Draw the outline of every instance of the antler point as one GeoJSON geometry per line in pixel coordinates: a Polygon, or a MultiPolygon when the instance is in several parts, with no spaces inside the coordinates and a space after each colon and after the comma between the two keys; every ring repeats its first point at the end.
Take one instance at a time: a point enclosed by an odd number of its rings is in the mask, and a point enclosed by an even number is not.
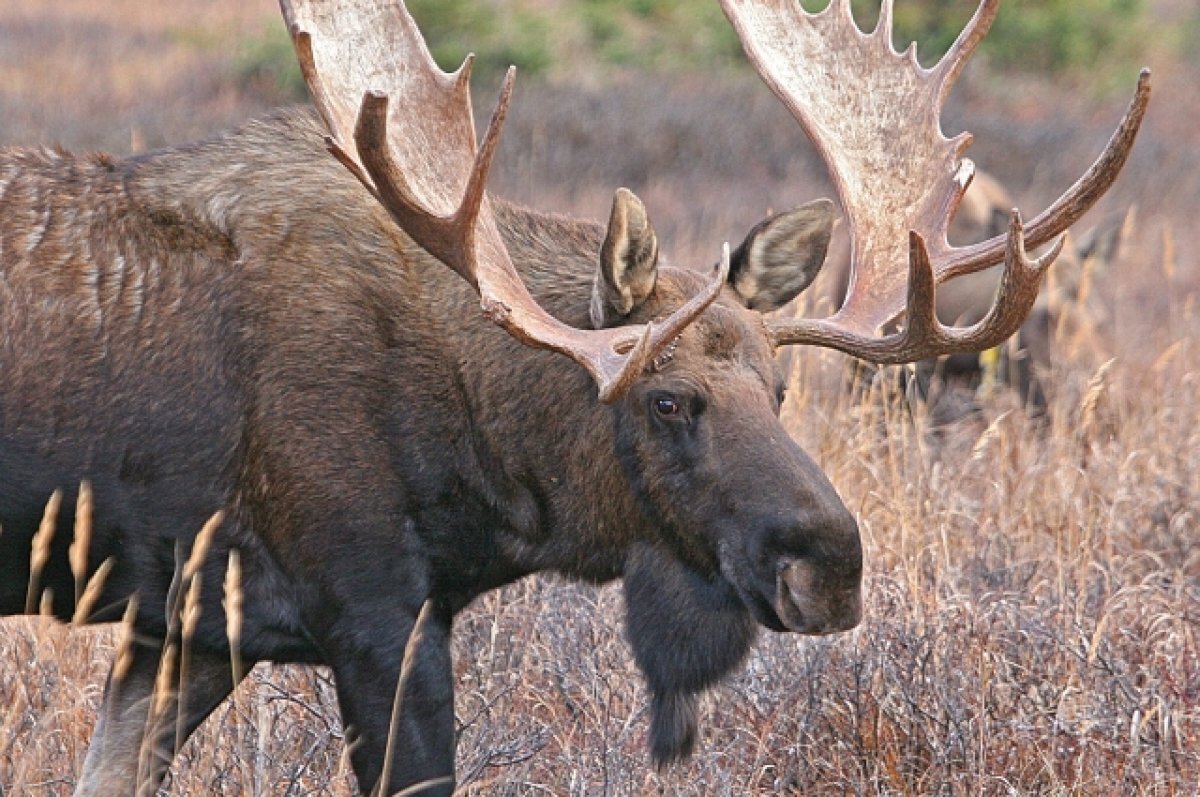
{"type": "Polygon", "coordinates": [[[502,300],[491,296],[481,296],[481,308],[483,312],[491,321],[502,324],[512,316],[512,308],[502,300]]]}

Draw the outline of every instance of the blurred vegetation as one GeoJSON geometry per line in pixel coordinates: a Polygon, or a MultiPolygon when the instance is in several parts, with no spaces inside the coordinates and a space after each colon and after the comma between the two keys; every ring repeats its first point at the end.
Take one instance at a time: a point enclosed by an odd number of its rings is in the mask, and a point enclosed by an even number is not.
{"type": "Polygon", "coordinates": [[[285,28],[281,24],[263,25],[257,33],[242,38],[231,66],[234,79],[241,88],[255,95],[277,96],[284,100],[299,101],[307,98],[307,91],[290,38],[285,28]]]}
{"type": "MultiPolygon", "coordinates": [[[[456,68],[469,51],[477,53],[476,72],[487,81],[513,63],[525,75],[569,76],[573,79],[638,70],[706,72],[743,68],[740,45],[715,0],[409,0],[408,4],[426,36],[435,59],[447,70],[456,68]]],[[[1146,0],[1006,0],[980,51],[997,70],[1084,78],[1084,82],[1103,84],[1125,76],[1140,63],[1141,52],[1151,41],[1184,50],[1197,39],[1196,32],[1154,30],[1146,12],[1146,0]]],[[[916,40],[921,60],[928,65],[947,50],[976,7],[972,0],[896,0],[894,37],[899,50],[916,40]]],[[[303,84],[285,32],[276,24],[244,40],[235,75],[241,85],[273,89],[295,99],[304,96],[303,84]]],[[[872,29],[878,14],[879,0],[852,0],[861,27],[872,29]]],[[[829,0],[800,0],[812,12],[825,8],[829,0]]]]}
{"type": "MultiPolygon", "coordinates": [[[[1104,81],[1111,69],[1132,70],[1138,63],[1149,27],[1144,0],[1006,0],[981,49],[996,68],[1041,74],[1084,74],[1104,81]]],[[[957,0],[901,0],[896,6],[896,28],[899,41],[918,41],[923,49],[923,60],[940,55],[948,49],[974,9],[972,4],[957,0]]],[[[856,7],[879,5],[869,1],[856,3],[856,7]]]]}
{"type": "MultiPolygon", "coordinates": [[[[420,26],[435,60],[447,71],[456,69],[470,51],[476,53],[475,73],[487,76],[500,74],[512,64],[524,74],[542,74],[554,60],[552,28],[556,21],[548,15],[535,13],[522,2],[496,3],[483,0],[408,0],[407,4],[420,26]]],[[[234,78],[239,85],[253,92],[271,92],[290,100],[303,100],[306,96],[306,88],[286,30],[278,24],[269,24],[241,40],[232,69],[234,78]]]]}
{"type": "Polygon", "coordinates": [[[735,33],[726,20],[717,3],[703,0],[584,0],[568,4],[580,16],[586,36],[586,43],[604,63],[624,67],[699,70],[727,68],[741,63],[741,49],[735,33]]]}
{"type": "Polygon", "coordinates": [[[679,69],[690,70],[728,67],[740,60],[740,45],[717,4],[711,0],[482,0],[409,0],[408,5],[426,36],[436,60],[446,69],[455,67],[471,50],[477,53],[476,69],[484,73],[499,73],[511,63],[527,74],[559,73],[577,75],[581,69],[589,74],[617,69],[679,69]]]}
{"type": "Polygon", "coordinates": [[[476,53],[475,70],[482,74],[502,73],[509,65],[514,65],[524,73],[540,74],[550,66],[556,55],[553,48],[552,28],[556,21],[552,16],[536,12],[525,2],[489,2],[485,0],[408,0],[407,5],[418,22],[436,61],[446,70],[456,69],[469,52],[476,53]]]}
{"type": "Polygon", "coordinates": [[[1194,8],[1190,12],[1177,27],[1177,31],[1175,51],[1181,58],[1193,64],[1200,65],[1200,5],[1194,8]]]}

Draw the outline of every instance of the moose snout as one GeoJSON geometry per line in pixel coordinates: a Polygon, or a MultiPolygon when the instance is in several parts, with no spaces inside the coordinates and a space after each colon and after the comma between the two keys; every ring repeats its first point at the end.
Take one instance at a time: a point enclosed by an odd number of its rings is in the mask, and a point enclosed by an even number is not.
{"type": "Polygon", "coordinates": [[[777,571],[775,597],[773,607],[782,624],[790,631],[810,635],[823,635],[849,630],[857,625],[861,618],[861,601],[860,570],[850,578],[831,578],[813,560],[797,559],[780,563],[777,571]]]}
{"type": "Polygon", "coordinates": [[[828,634],[848,630],[856,626],[861,618],[862,549],[857,525],[850,513],[839,507],[840,511],[830,513],[821,524],[807,524],[807,530],[791,529],[791,534],[781,535],[793,544],[787,545],[776,532],[778,555],[774,563],[774,592],[772,607],[782,625],[792,632],[815,635],[828,634]]]}

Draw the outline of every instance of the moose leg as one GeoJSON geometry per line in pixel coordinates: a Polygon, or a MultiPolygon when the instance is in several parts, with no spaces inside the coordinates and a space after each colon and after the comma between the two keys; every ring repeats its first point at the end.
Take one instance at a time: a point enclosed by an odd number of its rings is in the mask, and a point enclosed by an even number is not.
{"type": "Polygon", "coordinates": [[[169,666],[174,674],[178,672],[178,655],[164,654],[161,645],[133,641],[128,652],[128,664],[118,677],[116,663],[110,673],[98,721],[75,792],[77,797],[90,797],[102,795],[153,795],[165,774],[177,746],[182,744],[217,705],[230,694],[235,684],[228,655],[191,651],[181,709],[177,694],[169,695],[155,707],[155,687],[160,668],[169,666]],[[177,730],[183,733],[177,740],[177,730]]]}
{"type": "Polygon", "coordinates": [[[402,622],[403,635],[383,632],[367,638],[357,635],[329,656],[333,664],[339,702],[351,747],[351,759],[360,788],[364,794],[379,791],[389,739],[392,735],[393,756],[386,791],[390,794],[400,790],[423,797],[449,796],[454,790],[454,727],[452,671],[449,647],[450,622],[435,614],[429,617],[412,660],[397,718],[392,718],[405,644],[414,621],[410,616],[402,622]]]}

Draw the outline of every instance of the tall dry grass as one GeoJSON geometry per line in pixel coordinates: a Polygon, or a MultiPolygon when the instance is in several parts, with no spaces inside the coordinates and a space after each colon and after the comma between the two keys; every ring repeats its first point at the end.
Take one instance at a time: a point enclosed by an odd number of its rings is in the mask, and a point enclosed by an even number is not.
{"type": "MultiPolygon", "coordinates": [[[[1200,787],[1200,551],[1195,544],[1200,499],[1200,326],[1195,305],[1200,202],[1194,74],[1166,63],[1147,126],[1125,177],[1085,225],[1137,203],[1140,221],[1115,265],[1095,283],[1106,319],[1059,343],[1045,421],[1031,421],[1008,392],[982,398],[979,413],[937,429],[883,377],[859,403],[842,388],[843,357],[807,351],[796,357],[784,421],[827,472],[859,519],[867,553],[866,618],[855,632],[822,640],[764,634],[744,672],[705,699],[697,756],[657,772],[645,752],[647,698],[621,633],[621,593],[538,577],[486,596],[461,615],[455,637],[462,792],[486,795],[738,795],[763,793],[897,795],[1195,795],[1200,787]]],[[[581,92],[560,86],[521,86],[506,135],[497,191],[545,208],[602,218],[615,185],[627,184],[645,197],[668,249],[684,262],[706,262],[766,211],[829,192],[819,169],[770,93],[756,84],[646,81],[581,92]]],[[[5,137],[127,150],[219,128],[272,99],[238,93],[219,65],[220,47],[196,47],[157,67],[145,90],[105,102],[103,69],[94,83],[69,52],[82,35],[99,63],[115,64],[145,43],[165,47],[177,27],[219,32],[224,24],[172,6],[162,27],[144,4],[127,2],[109,7],[138,20],[135,35],[110,24],[101,38],[90,35],[100,3],[75,4],[44,30],[41,4],[18,0],[0,9],[0,42],[30,30],[46,54],[28,74],[0,48],[0,69],[21,79],[0,81],[5,137]],[[57,98],[54,47],[79,81],[57,98]]],[[[322,669],[260,666],[184,747],[165,787],[169,794],[353,794],[330,676],[322,669]]],[[[0,622],[0,787],[6,794],[69,795],[83,758],[105,675],[120,646],[120,628],[76,630],[25,617],[0,622]]],[[[971,74],[950,116],[981,134],[973,153],[992,171],[1006,177],[1025,207],[1039,209],[1083,169],[1117,115],[1049,87],[997,88],[997,76],[971,74]]],[[[255,5],[216,3],[229,14],[255,5]]]]}

